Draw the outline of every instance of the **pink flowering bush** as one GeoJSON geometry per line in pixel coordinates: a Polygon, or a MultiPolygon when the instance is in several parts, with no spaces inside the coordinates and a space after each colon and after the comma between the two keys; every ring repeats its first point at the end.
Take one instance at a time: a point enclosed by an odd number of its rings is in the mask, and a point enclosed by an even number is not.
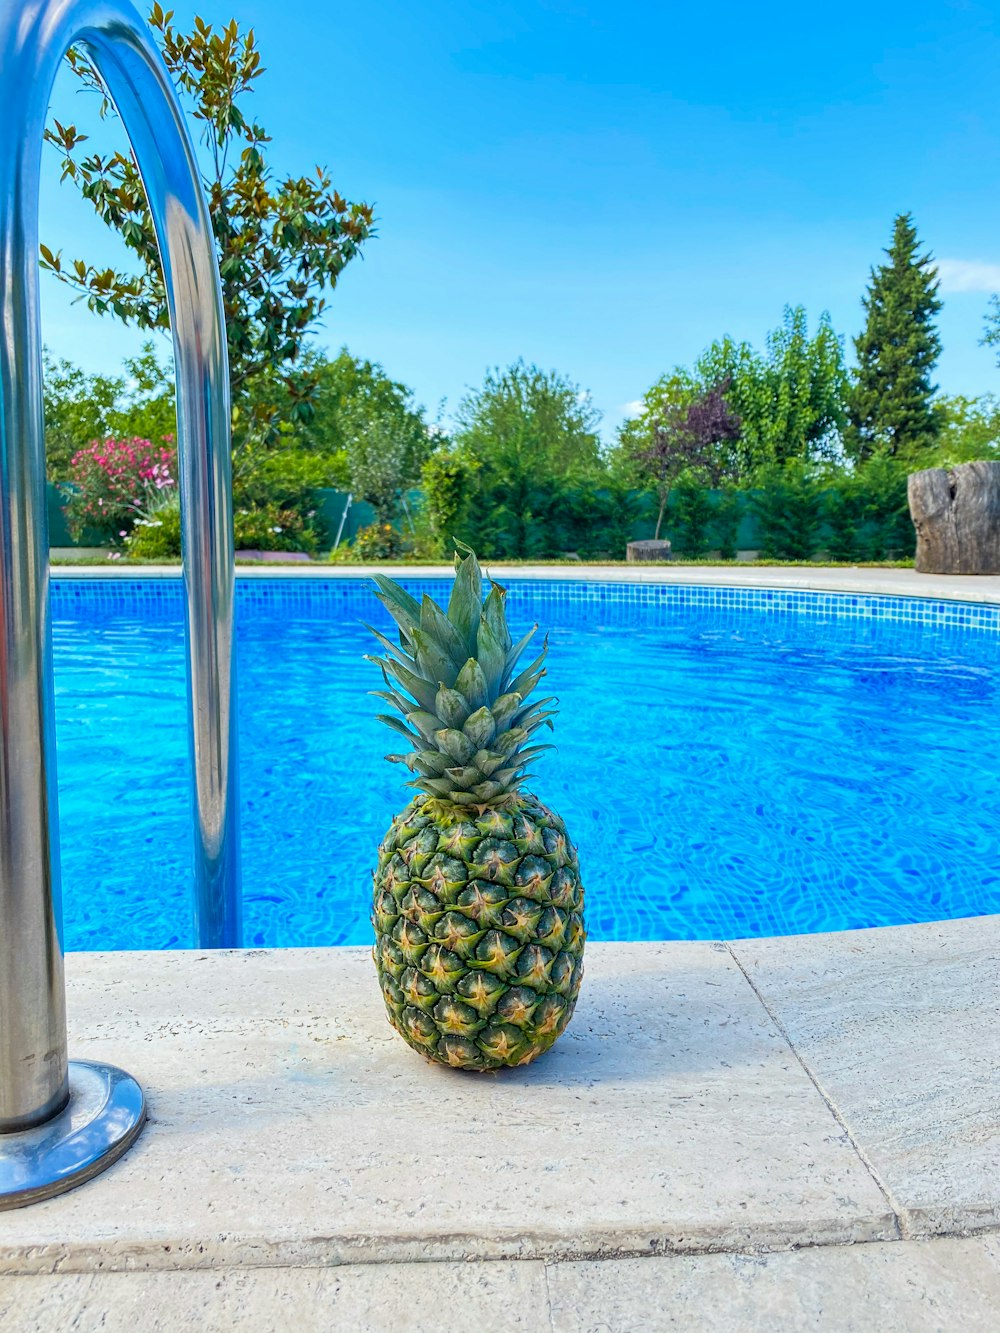
{"type": "Polygon", "coordinates": [[[66,509],[67,521],[74,541],[87,533],[96,539],[118,545],[127,537],[136,522],[176,487],[176,451],[171,437],[165,437],[160,445],[138,437],[130,439],[109,439],[92,442],[75,454],[70,463],[70,484],[66,509]]]}

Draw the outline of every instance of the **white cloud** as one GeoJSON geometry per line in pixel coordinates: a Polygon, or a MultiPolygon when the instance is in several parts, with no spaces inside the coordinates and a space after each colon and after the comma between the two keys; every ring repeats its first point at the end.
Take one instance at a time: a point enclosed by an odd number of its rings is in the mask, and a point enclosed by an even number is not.
{"type": "Polygon", "coordinates": [[[943,293],[979,292],[984,293],[1000,292],[1000,264],[976,260],[946,259],[937,260],[937,268],[943,293]]]}
{"type": "Polygon", "coordinates": [[[639,415],[643,410],[645,405],[642,400],[634,400],[621,406],[620,411],[623,416],[628,417],[633,417],[639,415]]]}

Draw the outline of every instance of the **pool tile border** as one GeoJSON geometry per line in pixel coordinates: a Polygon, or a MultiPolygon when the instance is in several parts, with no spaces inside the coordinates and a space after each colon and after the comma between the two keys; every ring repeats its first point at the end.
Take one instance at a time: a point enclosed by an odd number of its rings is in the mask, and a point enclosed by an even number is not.
{"type": "MultiPolygon", "coordinates": [[[[539,579],[513,579],[508,582],[513,604],[525,615],[540,615],[560,607],[599,611],[605,620],[626,621],[635,610],[669,612],[688,608],[725,613],[751,611],[776,616],[799,616],[925,625],[1000,634],[1000,605],[913,596],[727,585],[539,579]]],[[[109,580],[54,576],[51,581],[51,607],[53,619],[73,619],[83,611],[126,614],[140,611],[174,618],[183,612],[183,584],[179,578],[117,577],[109,580]]],[[[332,613],[369,617],[373,606],[370,580],[359,578],[270,578],[236,579],[236,602],[238,614],[281,610],[322,616],[332,613]]],[[[439,597],[451,581],[444,576],[404,577],[400,581],[415,596],[426,592],[439,597]]]]}

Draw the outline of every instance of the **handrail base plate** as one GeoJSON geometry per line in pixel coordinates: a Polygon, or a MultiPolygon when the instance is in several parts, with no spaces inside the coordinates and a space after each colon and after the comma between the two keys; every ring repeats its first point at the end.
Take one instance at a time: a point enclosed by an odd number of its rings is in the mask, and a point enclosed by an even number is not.
{"type": "Polygon", "coordinates": [[[131,1076],[114,1066],[82,1061],[69,1062],[70,1099],[63,1110],[49,1120],[29,1130],[0,1135],[0,1211],[17,1208],[52,1197],[88,1181],[118,1160],[136,1140],[146,1120],[145,1097],[139,1084],[131,1076]]]}

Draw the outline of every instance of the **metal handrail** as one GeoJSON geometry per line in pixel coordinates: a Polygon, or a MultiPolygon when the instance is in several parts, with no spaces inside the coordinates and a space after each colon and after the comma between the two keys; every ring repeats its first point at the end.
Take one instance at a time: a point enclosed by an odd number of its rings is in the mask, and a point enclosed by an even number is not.
{"type": "MultiPolygon", "coordinates": [[[[59,1138],[59,1120],[70,1120],[76,1082],[87,1105],[120,1096],[121,1080],[93,1081],[94,1066],[68,1065],[60,910],[38,277],[38,200],[44,125],[55,76],[70,45],[82,45],[97,68],[127,131],[146,189],[163,265],[175,354],[194,808],[196,934],[203,948],[241,943],[233,626],[234,578],[231,509],[229,380],[223,306],[212,230],[192,143],[169,75],[142,18],[127,0],[0,0],[0,724],[0,1208],[58,1191],[94,1174],[127,1147],[143,1122],[132,1087],[125,1099],[134,1111],[130,1138],[105,1145],[94,1129],[92,1161],[60,1169],[60,1161],[81,1163],[59,1138]],[[52,1183],[43,1177],[61,1169],[69,1173],[52,1183]]],[[[91,1126],[116,1119],[105,1107],[93,1116],[91,1126]]]]}

